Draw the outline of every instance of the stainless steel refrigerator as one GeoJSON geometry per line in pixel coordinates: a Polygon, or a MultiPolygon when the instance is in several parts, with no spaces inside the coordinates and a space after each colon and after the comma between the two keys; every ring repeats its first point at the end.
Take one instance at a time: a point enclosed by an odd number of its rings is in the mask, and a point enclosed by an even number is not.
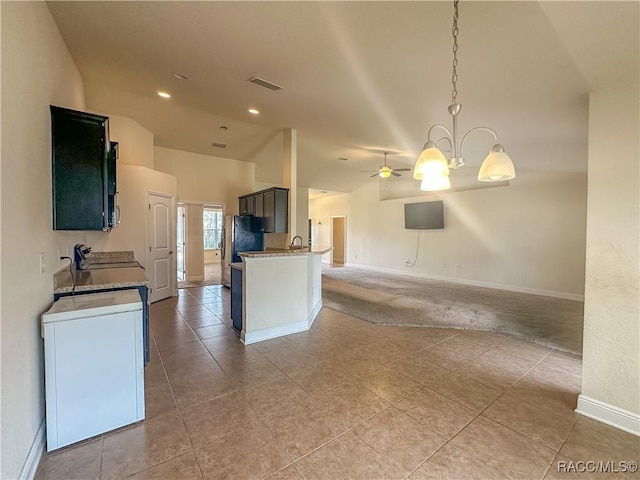
{"type": "Polygon", "coordinates": [[[221,259],[222,264],[221,277],[222,284],[230,288],[231,281],[231,263],[242,261],[237,253],[248,251],[260,251],[264,250],[264,237],[263,218],[251,216],[235,216],[227,215],[224,219],[221,259]]]}

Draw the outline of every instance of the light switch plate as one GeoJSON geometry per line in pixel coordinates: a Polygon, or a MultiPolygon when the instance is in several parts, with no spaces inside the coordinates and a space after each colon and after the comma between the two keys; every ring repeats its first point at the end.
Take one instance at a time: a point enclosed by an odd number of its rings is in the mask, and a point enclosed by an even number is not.
{"type": "Polygon", "coordinates": [[[44,252],[41,252],[40,255],[40,273],[45,273],[46,271],[46,257],[44,252]]]}

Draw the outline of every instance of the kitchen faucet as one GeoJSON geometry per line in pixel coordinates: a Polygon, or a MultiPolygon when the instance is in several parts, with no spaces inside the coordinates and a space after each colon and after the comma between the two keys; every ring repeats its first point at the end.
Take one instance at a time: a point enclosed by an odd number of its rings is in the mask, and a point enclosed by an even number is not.
{"type": "Polygon", "coordinates": [[[303,249],[303,241],[301,236],[295,235],[297,236],[294,236],[291,243],[290,248],[293,248],[296,239],[300,239],[300,249],[303,249]]]}

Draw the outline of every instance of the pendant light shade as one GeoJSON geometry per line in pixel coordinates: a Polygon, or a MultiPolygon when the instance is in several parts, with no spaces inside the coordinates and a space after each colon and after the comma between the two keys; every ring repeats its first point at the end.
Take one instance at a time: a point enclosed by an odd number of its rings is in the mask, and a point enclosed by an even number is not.
{"type": "Polygon", "coordinates": [[[449,171],[447,161],[443,154],[435,145],[432,141],[429,141],[425,144],[424,149],[416,161],[413,174],[413,178],[417,180],[423,180],[426,176],[439,175],[449,176],[449,171]]]}
{"type": "Polygon", "coordinates": [[[501,145],[497,144],[492,147],[491,151],[482,164],[478,174],[478,180],[486,182],[500,181],[509,180],[515,178],[515,169],[512,161],[501,145]]]}
{"type": "Polygon", "coordinates": [[[437,175],[426,176],[422,179],[420,187],[420,191],[437,191],[449,189],[451,187],[449,177],[448,175],[436,174],[437,175]]]}

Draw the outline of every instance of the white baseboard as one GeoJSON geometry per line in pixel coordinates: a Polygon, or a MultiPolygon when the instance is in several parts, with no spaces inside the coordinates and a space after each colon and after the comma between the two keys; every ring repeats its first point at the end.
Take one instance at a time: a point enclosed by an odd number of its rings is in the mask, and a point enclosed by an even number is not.
{"type": "Polygon", "coordinates": [[[322,302],[320,301],[313,309],[306,321],[292,323],[276,327],[272,327],[250,332],[245,332],[244,329],[241,333],[241,341],[246,345],[283,336],[306,331],[311,327],[322,307],[322,302]]]}
{"type": "Polygon", "coordinates": [[[640,437],[640,414],[634,413],[615,406],[580,394],[578,398],[576,412],[588,417],[619,429],[640,437]]]}
{"type": "Polygon", "coordinates": [[[346,263],[345,266],[359,268],[393,274],[406,275],[414,277],[460,284],[490,288],[521,293],[533,294],[584,302],[584,294],[577,294],[524,287],[487,282],[450,277],[441,276],[424,273],[418,273],[404,270],[400,270],[350,263],[346,263]]]}
{"type": "Polygon", "coordinates": [[[34,480],[40,460],[45,450],[46,440],[46,426],[45,419],[43,419],[37,432],[24,465],[19,477],[20,480],[34,480]]]}

